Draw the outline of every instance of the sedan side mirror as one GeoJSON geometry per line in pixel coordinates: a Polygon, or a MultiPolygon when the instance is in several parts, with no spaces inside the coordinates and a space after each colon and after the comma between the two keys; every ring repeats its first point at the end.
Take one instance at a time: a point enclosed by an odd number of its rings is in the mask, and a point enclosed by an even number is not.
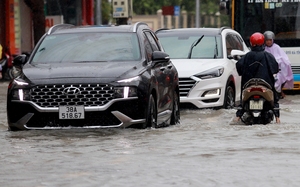
{"type": "Polygon", "coordinates": [[[246,52],[239,50],[232,50],[231,53],[231,57],[232,55],[233,59],[238,60],[242,58],[242,55],[243,57],[246,53],[246,52]]]}

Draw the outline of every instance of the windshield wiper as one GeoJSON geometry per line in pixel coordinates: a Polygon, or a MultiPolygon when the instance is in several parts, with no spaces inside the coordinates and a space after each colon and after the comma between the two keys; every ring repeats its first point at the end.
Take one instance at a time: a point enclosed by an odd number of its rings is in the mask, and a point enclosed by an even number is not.
{"type": "Polygon", "coordinates": [[[198,45],[204,36],[203,34],[200,38],[193,42],[190,48],[189,54],[188,55],[188,59],[192,58],[191,57],[193,48],[198,45]]]}
{"type": "Polygon", "coordinates": [[[39,52],[43,51],[47,48],[44,47],[42,48],[37,52],[39,52]]]}

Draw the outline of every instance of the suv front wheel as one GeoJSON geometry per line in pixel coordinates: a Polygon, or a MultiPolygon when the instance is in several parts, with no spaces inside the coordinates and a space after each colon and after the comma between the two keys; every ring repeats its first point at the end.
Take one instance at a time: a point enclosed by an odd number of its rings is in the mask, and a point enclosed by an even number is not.
{"type": "Polygon", "coordinates": [[[143,124],[142,128],[152,127],[155,128],[157,127],[157,109],[155,99],[152,94],[149,97],[147,111],[146,122],[147,123],[143,124]]]}

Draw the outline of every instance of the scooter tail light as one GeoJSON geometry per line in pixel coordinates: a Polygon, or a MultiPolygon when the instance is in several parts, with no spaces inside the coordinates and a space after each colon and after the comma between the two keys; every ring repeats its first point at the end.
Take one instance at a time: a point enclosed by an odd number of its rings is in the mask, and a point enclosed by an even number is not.
{"type": "Polygon", "coordinates": [[[260,87],[253,87],[249,89],[248,88],[248,92],[252,92],[257,91],[262,92],[266,92],[266,89],[264,89],[260,87]]]}
{"type": "Polygon", "coordinates": [[[255,99],[259,99],[261,97],[258,95],[254,95],[253,98],[255,99]]]}

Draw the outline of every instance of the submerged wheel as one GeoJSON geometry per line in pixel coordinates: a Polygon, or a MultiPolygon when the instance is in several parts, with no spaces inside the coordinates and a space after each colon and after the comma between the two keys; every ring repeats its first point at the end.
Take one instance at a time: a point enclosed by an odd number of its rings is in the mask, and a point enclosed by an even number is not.
{"type": "Polygon", "coordinates": [[[180,117],[179,100],[179,97],[177,93],[175,92],[174,96],[173,105],[172,113],[171,118],[170,125],[177,125],[175,124],[179,123],[180,117]]]}
{"type": "Polygon", "coordinates": [[[235,93],[233,87],[229,85],[227,85],[225,94],[223,107],[226,109],[230,109],[234,108],[235,104],[235,93]]]}
{"type": "Polygon", "coordinates": [[[149,98],[148,106],[147,111],[146,122],[143,126],[143,128],[151,127],[156,128],[157,126],[157,108],[156,104],[155,99],[152,94],[151,94],[149,98]]]}

